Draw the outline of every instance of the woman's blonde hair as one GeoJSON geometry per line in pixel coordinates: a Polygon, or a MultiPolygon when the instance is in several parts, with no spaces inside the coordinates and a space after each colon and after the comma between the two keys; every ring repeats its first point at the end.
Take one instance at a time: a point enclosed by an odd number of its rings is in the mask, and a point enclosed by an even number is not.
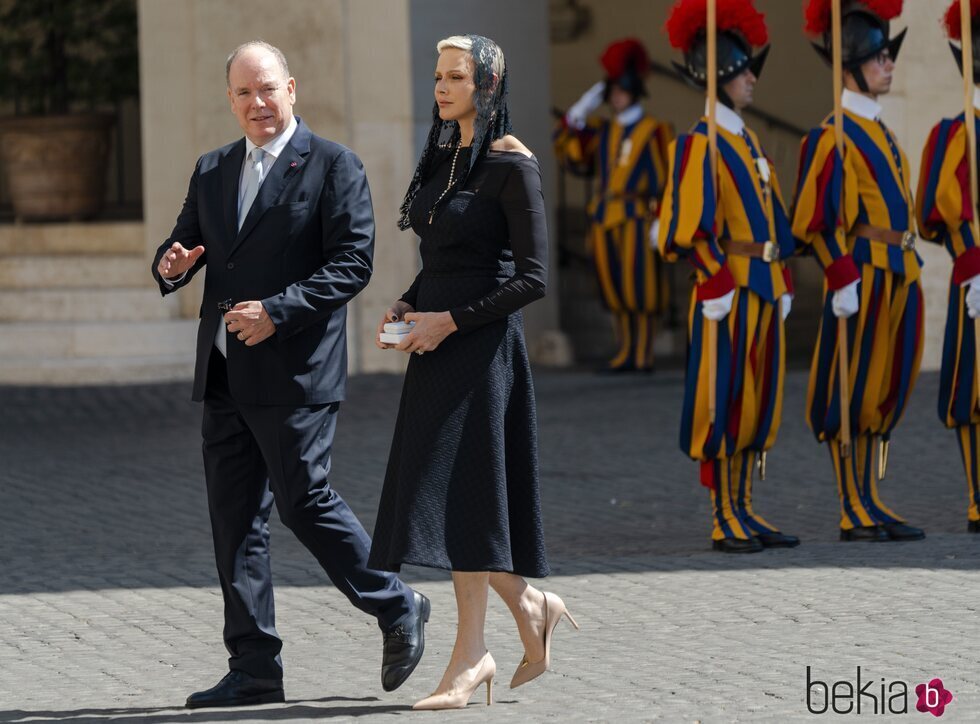
{"type": "MultiPolygon", "coordinates": [[[[438,42],[436,46],[437,52],[441,53],[447,49],[457,49],[465,51],[472,54],[474,45],[473,36],[459,35],[455,35],[443,39],[438,42]]],[[[499,46],[491,41],[487,48],[490,55],[490,64],[493,72],[499,79],[503,74],[505,66],[505,61],[503,53],[499,46]]]]}
{"type": "MultiPolygon", "coordinates": [[[[464,187],[470,172],[478,161],[486,156],[492,142],[511,132],[510,114],[507,105],[508,86],[507,71],[502,50],[493,40],[479,35],[457,35],[440,40],[435,49],[440,53],[449,48],[467,51],[473,59],[474,105],[476,109],[472,147],[469,162],[454,181],[452,191],[464,187]]],[[[441,121],[438,103],[434,103],[432,113],[433,122],[414,174],[403,201],[398,226],[403,230],[411,227],[410,210],[418,191],[429,176],[439,149],[448,134],[448,146],[459,146],[461,139],[458,121],[441,121]]],[[[429,210],[430,218],[441,201],[447,201],[453,194],[444,193],[429,210]]]]}

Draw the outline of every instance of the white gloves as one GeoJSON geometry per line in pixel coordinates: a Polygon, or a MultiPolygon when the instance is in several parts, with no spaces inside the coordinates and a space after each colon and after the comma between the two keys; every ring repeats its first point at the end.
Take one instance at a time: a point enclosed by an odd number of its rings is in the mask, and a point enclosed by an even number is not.
{"type": "Polygon", "coordinates": [[[961,286],[967,286],[966,300],[967,311],[970,318],[973,319],[980,317],[980,274],[961,283],[961,286]]]}
{"type": "Polygon", "coordinates": [[[789,316],[792,305],[792,295],[788,293],[784,293],[780,298],[780,309],[783,322],[789,316]]]}
{"type": "Polygon", "coordinates": [[[602,105],[605,88],[605,81],[599,81],[586,91],[577,102],[570,107],[566,114],[566,121],[568,125],[577,130],[582,130],[586,125],[587,118],[602,105]]]}
{"type": "Polygon", "coordinates": [[[834,315],[838,318],[849,318],[859,311],[859,299],[857,287],[860,280],[855,281],[835,291],[832,298],[832,308],[834,315]]]}
{"type": "Polygon", "coordinates": [[[659,218],[655,218],[651,224],[648,236],[651,249],[657,250],[659,246],[659,235],[660,225],[659,218]]]}
{"type": "MultiPolygon", "coordinates": [[[[735,289],[722,296],[714,299],[710,299],[702,301],[702,312],[704,317],[709,320],[715,321],[719,321],[725,318],[730,312],[732,307],[735,289]]],[[[787,318],[790,312],[792,304],[792,295],[786,293],[780,296],[780,310],[783,321],[787,318]]]]}
{"type": "Polygon", "coordinates": [[[735,291],[734,289],[720,297],[702,301],[702,313],[705,318],[712,321],[719,321],[725,318],[731,310],[735,291]]]}

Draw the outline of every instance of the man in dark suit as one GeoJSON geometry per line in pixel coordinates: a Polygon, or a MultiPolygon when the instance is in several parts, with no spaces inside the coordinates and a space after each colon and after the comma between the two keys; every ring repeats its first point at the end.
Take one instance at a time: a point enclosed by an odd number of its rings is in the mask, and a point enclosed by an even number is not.
{"type": "Polygon", "coordinates": [[[214,688],[190,695],[187,707],[242,705],[283,701],[281,646],[275,627],[270,567],[268,518],[274,500],[282,520],[317,559],[332,581],[359,609],[376,617],[384,633],[382,684],[388,692],[404,683],[422,656],[429,601],[392,575],[367,568],[370,539],[348,506],[328,483],[331,448],[339,406],[346,390],[346,305],[368,282],[372,269],[374,222],[369,187],[359,158],[343,146],[317,137],[292,112],[296,86],[281,51],[263,42],[250,42],[234,50],[227,62],[228,97],[246,137],[200,157],[174,231],[157,253],[152,268],[163,295],[176,291],[207,265],[192,399],[204,402],[203,449],[208,498],[217,566],[224,600],[224,636],[231,670],[214,688]]]}

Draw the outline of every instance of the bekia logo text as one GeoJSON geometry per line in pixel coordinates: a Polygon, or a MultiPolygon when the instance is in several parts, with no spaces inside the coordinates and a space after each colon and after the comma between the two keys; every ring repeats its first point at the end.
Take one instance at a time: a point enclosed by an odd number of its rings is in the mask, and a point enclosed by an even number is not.
{"type": "MultiPolygon", "coordinates": [[[[811,714],[819,715],[831,712],[841,715],[848,714],[905,714],[909,712],[910,691],[906,681],[871,677],[863,674],[860,666],[856,667],[855,680],[824,681],[814,678],[811,667],[806,666],[806,707],[811,714]]],[[[915,685],[915,710],[940,717],[953,699],[952,693],[944,687],[941,679],[934,678],[928,682],[915,685]]]]}

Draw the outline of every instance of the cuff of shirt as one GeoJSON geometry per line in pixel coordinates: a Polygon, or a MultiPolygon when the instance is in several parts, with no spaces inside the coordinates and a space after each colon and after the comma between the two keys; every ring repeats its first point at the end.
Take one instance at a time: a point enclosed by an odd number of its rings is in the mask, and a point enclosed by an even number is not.
{"type": "Polygon", "coordinates": [[[731,291],[735,288],[735,283],[730,271],[727,266],[722,266],[719,271],[704,282],[698,285],[696,291],[696,300],[701,301],[719,298],[731,291]]]}
{"type": "Polygon", "coordinates": [[[183,280],[187,273],[186,271],[176,277],[171,279],[165,278],[161,276],[162,281],[169,287],[174,287],[183,280]]]}
{"type": "Polygon", "coordinates": [[[953,284],[960,285],[966,281],[980,274],[980,248],[973,247],[966,250],[955,260],[953,268],[953,284]]]}
{"type": "Polygon", "coordinates": [[[786,293],[792,296],[795,292],[793,284],[792,274],[788,266],[784,266],[782,270],[783,278],[786,289],[786,293]]]}
{"type": "Polygon", "coordinates": [[[852,256],[848,254],[838,258],[825,269],[825,275],[827,280],[828,288],[832,291],[836,291],[860,279],[860,274],[852,256]]]}

